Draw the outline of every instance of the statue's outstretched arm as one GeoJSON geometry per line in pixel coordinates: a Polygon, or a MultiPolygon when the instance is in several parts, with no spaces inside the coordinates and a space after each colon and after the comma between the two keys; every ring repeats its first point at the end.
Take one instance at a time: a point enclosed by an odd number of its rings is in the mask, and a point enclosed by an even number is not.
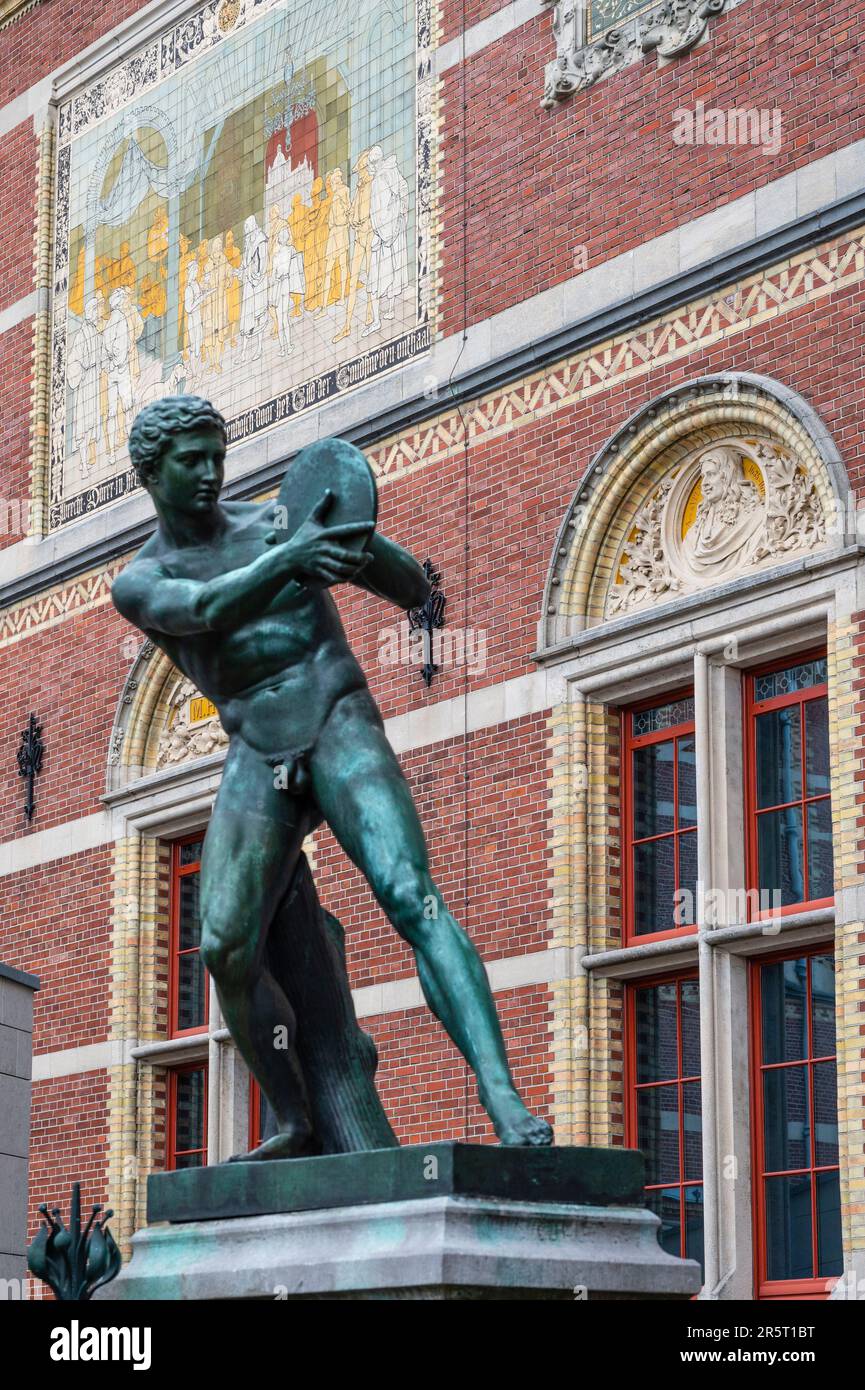
{"type": "Polygon", "coordinates": [[[322,504],[318,504],[291,540],[277,543],[248,565],[232,569],[207,581],[178,579],[165,572],[158,560],[136,561],[119,575],[111,592],[117,611],[142,630],[176,636],[230,630],[259,615],[264,607],[290,581],[312,578],[326,586],[355,578],[371,561],[366,552],[350,550],[340,543],[368,531],[366,523],[351,523],[327,529],[321,525],[322,504]]]}
{"type": "Polygon", "coordinates": [[[372,557],[362,571],[352,582],[405,610],[421,606],[428,596],[430,585],[422,568],[414,558],[399,545],[375,532],[365,545],[366,553],[372,557]]]}

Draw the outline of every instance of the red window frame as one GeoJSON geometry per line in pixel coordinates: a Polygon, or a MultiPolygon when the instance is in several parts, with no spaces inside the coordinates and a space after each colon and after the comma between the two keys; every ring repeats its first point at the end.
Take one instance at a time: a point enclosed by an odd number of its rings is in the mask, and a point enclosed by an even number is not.
{"type": "Polygon", "coordinates": [[[753,911],[753,894],[759,894],[759,873],[757,823],[759,816],[789,806],[801,806],[803,810],[803,884],[807,892],[808,876],[808,830],[804,807],[821,800],[831,800],[831,792],[808,797],[805,775],[806,743],[803,708],[807,702],[827,697],[828,687],[826,682],[802,690],[760,701],[754,699],[754,682],[756,678],[812,661],[826,659],[826,650],[819,648],[785,657],[769,665],[752,668],[744,672],[745,770],[745,797],[747,908],[750,920],[755,921],[834,905],[834,895],[818,899],[807,899],[776,908],[753,911]],[[757,809],[757,792],[756,721],[758,716],[771,710],[795,705],[800,705],[802,778],[802,794],[799,799],[776,807],[757,809]]]}
{"type": "Polygon", "coordinates": [[[249,1151],[255,1149],[261,1142],[261,1089],[254,1076],[250,1073],[249,1086],[249,1151]]]}
{"type": "MultiPolygon", "coordinates": [[[[634,845],[655,839],[670,838],[676,842],[684,834],[699,835],[699,825],[685,829],[676,828],[678,820],[678,760],[674,752],[674,830],[656,836],[636,838],[633,833],[634,818],[633,752],[640,747],[695,735],[695,720],[691,720],[653,733],[638,735],[632,733],[632,716],[643,711],[686,699],[693,699],[693,687],[659,695],[624,708],[621,712],[622,774],[623,920],[623,941],[626,946],[695,934],[696,923],[688,923],[663,931],[637,934],[634,929],[634,914],[635,894],[633,864],[634,845]]],[[[675,885],[678,890],[678,852],[674,856],[675,885]]]]}
{"type": "Polygon", "coordinates": [[[627,981],[625,985],[625,1013],[626,1039],[624,1063],[626,1104],[625,1109],[625,1143],[627,1147],[640,1148],[639,1137],[637,1100],[639,1091],[676,1084],[678,1093],[679,1176],[677,1181],[646,1183],[644,1191],[665,1191],[675,1187],[679,1189],[680,1221],[680,1255],[685,1259],[686,1226],[684,1218],[685,1206],[684,1190],[687,1186],[704,1188],[705,1181],[701,1162],[701,1176],[695,1179],[685,1179],[685,1135],[683,1086],[687,1083],[702,1082],[702,1057],[700,1074],[686,1076],[682,1071],[683,1060],[681,984],[699,980],[698,969],[688,969],[633,981],[627,981]],[[637,1077],[637,1046],[636,1003],[638,991],[661,986],[667,984],[676,984],[677,1044],[677,1075],[649,1082],[638,1082],[637,1077]]]}
{"type": "Polygon", "coordinates": [[[168,1110],[166,1164],[166,1171],[174,1171],[177,1166],[178,1155],[201,1154],[203,1167],[207,1164],[208,1096],[208,1068],[205,1060],[170,1069],[168,1073],[168,1110]],[[177,1082],[180,1075],[196,1071],[202,1072],[203,1078],[203,1144],[201,1148],[177,1150],[177,1082]]]}
{"type": "Polygon", "coordinates": [[[806,995],[808,1011],[808,1051],[813,1054],[813,1017],[811,1009],[811,957],[834,954],[833,943],[825,942],[815,946],[804,946],[758,957],[750,965],[750,994],[751,1112],[753,1165],[752,1204],[755,1297],[759,1300],[781,1299],[791,1301],[825,1300],[838,1276],[815,1276],[805,1279],[769,1281],[766,1276],[767,1255],[764,1183],[768,1176],[811,1174],[811,1231],[813,1268],[818,1264],[815,1173],[840,1170],[840,1145],[838,1164],[815,1165],[814,1085],[813,1068],[819,1062],[835,1061],[837,1074],[837,1037],[835,1054],[767,1064],[763,1063],[761,968],[766,965],[804,958],[808,960],[806,995]],[[784,1170],[769,1175],[765,1169],[765,1115],[762,1078],[765,1071],[803,1065],[807,1065],[811,1122],[809,1139],[811,1164],[808,1169],[784,1170]]]}
{"type": "Polygon", "coordinates": [[[171,862],[170,922],[169,939],[169,1018],[168,1037],[175,1038],[202,1034],[207,1032],[209,1020],[209,989],[205,982],[204,1001],[204,1022],[192,1028],[180,1029],[176,1026],[179,1014],[179,978],[178,959],[181,954],[198,954],[199,947],[180,949],[180,882],[183,877],[200,872],[201,863],[200,859],[186,865],[181,864],[181,851],[187,845],[203,839],[204,831],[199,831],[172,842],[171,862]]]}

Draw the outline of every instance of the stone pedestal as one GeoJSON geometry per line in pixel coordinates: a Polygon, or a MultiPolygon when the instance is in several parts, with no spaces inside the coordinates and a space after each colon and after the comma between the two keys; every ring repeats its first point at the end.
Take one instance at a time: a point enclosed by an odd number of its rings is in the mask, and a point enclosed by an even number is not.
{"type": "Polygon", "coordinates": [[[40,986],[37,978],[0,963],[0,1278],[6,1297],[22,1298],[27,1273],[25,1251],[27,1233],[28,1167],[31,1097],[31,1070],[33,993],[40,986]]]}
{"type": "Polygon", "coordinates": [[[507,1149],[450,1142],[394,1149],[265,1163],[244,1163],[151,1176],[148,1184],[148,1226],[133,1238],[133,1258],[116,1280],[99,1292],[99,1299],[633,1299],[688,1298],[700,1288],[699,1266],[666,1254],[657,1244],[658,1218],[642,1206],[643,1158],[634,1151],[591,1149],[507,1149]]]}

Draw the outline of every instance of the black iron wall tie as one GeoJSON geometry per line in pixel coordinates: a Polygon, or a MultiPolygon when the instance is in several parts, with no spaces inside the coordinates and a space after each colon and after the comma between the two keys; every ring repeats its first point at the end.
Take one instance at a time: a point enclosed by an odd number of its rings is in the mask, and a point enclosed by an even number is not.
{"type": "Polygon", "coordinates": [[[423,565],[424,572],[432,587],[429,595],[423,605],[408,612],[408,618],[410,631],[422,630],[424,634],[425,663],[422,668],[421,675],[427,687],[431,686],[432,678],[439,668],[433,659],[433,636],[434,630],[443,628],[446,597],[440,586],[441,574],[435,570],[431,561],[427,559],[423,565]]]}
{"type": "Polygon", "coordinates": [[[21,734],[21,743],[17,753],[19,776],[26,778],[26,792],[24,812],[28,825],[32,820],[35,809],[35,794],[34,785],[35,777],[41,772],[44,753],[44,746],[42,738],[42,726],[32,712],[29,717],[28,726],[21,734]]]}

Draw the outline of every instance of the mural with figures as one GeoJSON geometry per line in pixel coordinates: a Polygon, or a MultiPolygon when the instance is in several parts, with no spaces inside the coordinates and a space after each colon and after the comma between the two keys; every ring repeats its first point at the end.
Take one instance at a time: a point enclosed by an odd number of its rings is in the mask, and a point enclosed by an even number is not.
{"type": "Polygon", "coordinates": [[[230,443],[238,442],[406,363],[429,347],[430,85],[428,0],[214,0],[61,107],[59,114],[52,345],[50,523],[55,528],[119,498],[136,486],[126,445],[130,425],[139,408],[162,395],[191,392],[211,398],[228,419],[230,443]]]}

